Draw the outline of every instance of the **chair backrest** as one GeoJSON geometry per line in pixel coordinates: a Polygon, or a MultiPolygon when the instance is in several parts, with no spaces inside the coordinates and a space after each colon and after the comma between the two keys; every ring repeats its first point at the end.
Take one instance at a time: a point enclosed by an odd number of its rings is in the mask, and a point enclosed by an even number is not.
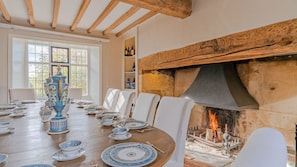
{"type": "Polygon", "coordinates": [[[118,100],[117,101],[116,106],[114,110],[115,112],[119,112],[121,118],[128,118],[132,109],[132,105],[134,102],[136,94],[134,91],[124,90],[122,90],[119,94],[118,100]]]}
{"type": "Polygon", "coordinates": [[[190,116],[190,114],[194,104],[192,100],[180,97],[173,97],[165,96],[161,98],[159,105],[157,109],[156,115],[154,123],[154,127],[156,127],[163,130],[169,134],[174,140],[176,144],[176,148],[174,153],[170,160],[165,164],[165,166],[182,167],[184,164],[185,145],[186,139],[187,130],[190,116]]]}
{"type": "Polygon", "coordinates": [[[265,128],[260,128],[256,130],[248,137],[247,141],[232,164],[231,163],[231,167],[285,167],[287,162],[287,153],[286,142],[283,135],[278,131],[272,128],[264,127],[265,128]]]}
{"type": "Polygon", "coordinates": [[[81,100],[82,98],[82,88],[69,88],[68,91],[68,97],[71,99],[72,98],[76,100],[81,100]]]}
{"type": "Polygon", "coordinates": [[[110,88],[109,88],[106,93],[105,96],[103,103],[103,107],[109,110],[112,110],[112,112],[115,108],[116,104],[118,100],[118,97],[121,90],[120,89],[110,88]]]}
{"type": "Polygon", "coordinates": [[[26,100],[35,101],[36,99],[35,91],[34,88],[10,88],[9,91],[9,96],[10,102],[16,100],[22,100],[20,101],[26,100]]]}
{"type": "Polygon", "coordinates": [[[148,93],[140,93],[138,97],[137,98],[134,109],[133,108],[132,118],[136,120],[144,121],[148,123],[150,124],[148,125],[153,125],[154,118],[156,110],[156,108],[160,99],[160,96],[156,94],[148,93]]]}

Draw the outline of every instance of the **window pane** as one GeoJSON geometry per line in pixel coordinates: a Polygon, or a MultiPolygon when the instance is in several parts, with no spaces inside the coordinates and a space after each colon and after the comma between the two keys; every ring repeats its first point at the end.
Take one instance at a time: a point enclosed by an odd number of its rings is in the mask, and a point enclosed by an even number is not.
{"type": "Polygon", "coordinates": [[[77,87],[82,88],[82,93],[84,96],[88,94],[88,88],[87,90],[88,80],[86,78],[88,77],[87,68],[88,70],[87,66],[76,66],[72,65],[71,68],[71,87],[77,87]]]}
{"type": "Polygon", "coordinates": [[[49,47],[44,45],[37,45],[29,44],[28,47],[28,61],[31,62],[49,62],[49,55],[48,53],[49,47]]]}
{"type": "Polygon", "coordinates": [[[75,64],[86,65],[88,64],[88,54],[87,49],[73,49],[73,47],[70,51],[71,57],[71,64],[75,64]]]}
{"type": "Polygon", "coordinates": [[[59,63],[67,63],[69,62],[68,57],[68,48],[64,48],[52,47],[52,62],[59,63]]]}
{"type": "Polygon", "coordinates": [[[37,97],[41,97],[45,96],[44,90],[43,89],[43,85],[45,80],[48,76],[49,72],[49,65],[47,64],[35,64],[32,63],[28,64],[28,74],[29,84],[29,88],[35,88],[36,92],[35,92],[37,97]]]}

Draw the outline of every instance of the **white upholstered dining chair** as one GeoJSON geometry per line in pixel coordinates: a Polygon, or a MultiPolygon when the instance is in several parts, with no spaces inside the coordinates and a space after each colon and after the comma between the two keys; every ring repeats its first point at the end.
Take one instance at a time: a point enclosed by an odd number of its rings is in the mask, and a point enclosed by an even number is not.
{"type": "Polygon", "coordinates": [[[231,167],[286,167],[287,159],[288,158],[285,138],[280,132],[272,128],[265,127],[257,129],[248,137],[247,141],[232,164],[231,163],[231,167]]]}
{"type": "Polygon", "coordinates": [[[121,91],[120,91],[117,102],[113,111],[115,112],[119,112],[121,118],[129,118],[130,113],[132,109],[132,106],[134,102],[136,94],[134,91],[127,90],[123,90],[121,91]]]}
{"type": "Polygon", "coordinates": [[[147,122],[149,125],[153,125],[154,118],[156,110],[156,108],[160,99],[160,96],[156,94],[148,93],[140,93],[137,98],[135,104],[133,111],[132,116],[133,119],[147,122]]]}
{"type": "Polygon", "coordinates": [[[35,102],[36,98],[35,92],[34,88],[9,88],[9,98],[10,102],[17,100],[24,101],[30,101],[35,102]]]}
{"type": "Polygon", "coordinates": [[[174,140],[176,144],[175,150],[172,156],[168,162],[163,166],[172,167],[183,167],[184,165],[185,146],[187,130],[191,111],[194,105],[194,103],[192,100],[180,97],[175,97],[163,96],[160,101],[159,106],[158,106],[154,123],[154,127],[156,127],[168,133],[174,140]]]}
{"type": "Polygon", "coordinates": [[[108,89],[105,95],[102,107],[109,110],[113,111],[115,109],[117,101],[118,101],[119,94],[121,90],[119,89],[112,88],[108,88],[108,89]]]}
{"type": "Polygon", "coordinates": [[[81,100],[82,98],[82,88],[69,88],[68,91],[68,96],[70,99],[81,100]]]}

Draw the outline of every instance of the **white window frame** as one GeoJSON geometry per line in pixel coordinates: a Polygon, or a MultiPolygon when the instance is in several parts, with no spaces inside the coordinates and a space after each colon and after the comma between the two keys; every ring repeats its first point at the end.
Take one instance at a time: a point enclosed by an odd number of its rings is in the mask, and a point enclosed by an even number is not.
{"type": "MultiPolygon", "coordinates": [[[[100,96],[102,93],[102,45],[99,43],[90,42],[86,41],[82,42],[77,42],[81,40],[75,39],[70,41],[58,40],[50,38],[46,38],[29,36],[17,34],[9,33],[9,43],[8,58],[8,86],[9,88],[26,87],[27,84],[28,86],[28,79],[26,75],[27,73],[28,75],[28,69],[24,67],[20,74],[23,79],[22,84],[16,85],[13,84],[13,78],[12,76],[14,72],[13,71],[12,57],[13,53],[13,38],[18,38],[26,40],[35,40],[46,41],[56,43],[68,44],[74,46],[84,46],[87,50],[88,48],[88,96],[85,96],[82,98],[99,102],[102,101],[102,97],[100,96]]],[[[24,63],[28,64],[26,57],[25,59],[24,57],[24,63]]]]}

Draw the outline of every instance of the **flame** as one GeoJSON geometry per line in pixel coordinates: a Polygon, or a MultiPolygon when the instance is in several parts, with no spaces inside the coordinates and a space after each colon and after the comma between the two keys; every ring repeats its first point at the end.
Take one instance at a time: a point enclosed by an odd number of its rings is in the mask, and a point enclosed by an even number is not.
{"type": "Polygon", "coordinates": [[[213,136],[216,137],[215,133],[218,128],[219,128],[218,121],[216,115],[216,113],[213,113],[209,108],[208,112],[209,116],[209,127],[212,131],[213,132],[213,136]]]}

